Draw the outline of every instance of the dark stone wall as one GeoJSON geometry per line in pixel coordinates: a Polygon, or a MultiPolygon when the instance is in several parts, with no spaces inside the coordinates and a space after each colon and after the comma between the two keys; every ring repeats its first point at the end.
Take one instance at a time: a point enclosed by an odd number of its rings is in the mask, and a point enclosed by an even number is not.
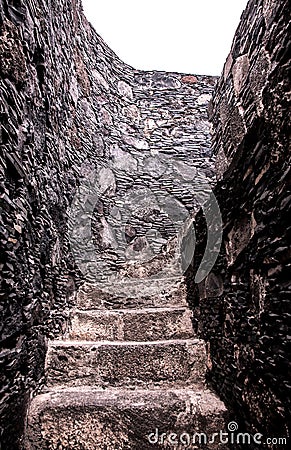
{"type": "Polygon", "coordinates": [[[289,134],[288,97],[290,73],[289,66],[288,3],[284,0],[251,0],[243,14],[221,77],[215,91],[211,109],[218,181],[214,191],[220,207],[223,221],[223,244],[217,263],[206,279],[199,285],[195,285],[193,278],[205,245],[206,231],[202,213],[196,217],[196,229],[198,238],[196,257],[188,274],[189,300],[195,312],[195,326],[199,334],[207,341],[210,354],[209,379],[229,408],[233,411],[242,431],[257,430],[267,437],[286,437],[290,418],[290,395],[288,335],[289,305],[291,292],[290,281],[290,170],[291,164],[289,134]]]}
{"type": "MultiPolygon", "coordinates": [[[[68,209],[74,198],[76,190],[93,168],[103,168],[99,177],[102,193],[96,209],[95,232],[95,243],[100,254],[106,254],[111,261],[116,262],[113,243],[108,238],[109,225],[107,220],[113,196],[123,196],[135,184],[166,192],[177,199],[188,212],[195,209],[195,192],[192,187],[193,173],[212,182],[214,173],[207,108],[216,81],[215,77],[136,71],[119,60],[94,31],[83,15],[79,0],[0,0],[0,37],[1,191],[1,307],[1,392],[0,413],[1,419],[0,438],[3,450],[19,448],[27,404],[32,393],[41,387],[47,338],[53,338],[65,330],[69,311],[76,289],[83,280],[70,249],[68,234],[68,209]]],[[[129,243],[140,237],[139,230],[151,221],[139,217],[138,223],[132,222],[128,231],[129,243]]],[[[172,237],[172,227],[170,222],[165,238],[172,237]]]]}

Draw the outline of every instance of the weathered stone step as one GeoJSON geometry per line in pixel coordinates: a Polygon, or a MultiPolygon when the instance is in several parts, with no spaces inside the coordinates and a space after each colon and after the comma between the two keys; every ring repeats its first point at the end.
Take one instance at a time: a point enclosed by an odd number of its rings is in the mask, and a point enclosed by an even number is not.
{"type": "Polygon", "coordinates": [[[74,310],[71,322],[71,328],[68,338],[74,340],[84,340],[95,341],[99,340],[118,341],[150,341],[172,339],[185,339],[193,337],[193,331],[191,319],[192,315],[191,310],[184,308],[176,308],[159,308],[116,310],[104,311],[95,311],[97,310],[86,311],[74,310]]]}
{"type": "Polygon", "coordinates": [[[118,293],[102,291],[98,286],[89,283],[85,283],[80,287],[76,297],[76,307],[81,310],[104,309],[110,310],[136,308],[163,307],[180,306],[187,307],[186,296],[186,290],[185,286],[180,286],[167,288],[167,285],[162,292],[161,287],[165,280],[161,280],[156,287],[157,281],[152,281],[152,293],[149,288],[146,293],[142,291],[142,287],[143,283],[139,282],[131,285],[134,286],[129,291],[126,296],[119,295],[118,293]],[[159,286],[161,290],[157,290],[159,286]]]}
{"type": "Polygon", "coordinates": [[[211,444],[213,433],[224,431],[227,418],[225,406],[210,390],[195,390],[194,386],[191,390],[129,390],[112,389],[103,391],[92,389],[81,388],[59,391],[52,391],[38,396],[32,401],[26,435],[25,450],[57,450],[62,449],[81,450],[144,450],[197,448],[215,450],[219,449],[224,450],[228,449],[227,445],[220,444],[218,438],[211,444]],[[188,447],[189,439],[192,445],[188,447]]]}
{"type": "Polygon", "coordinates": [[[148,386],[166,383],[200,383],[204,382],[206,359],[205,343],[200,339],[186,340],[159,341],[147,342],[115,342],[61,341],[52,341],[49,345],[46,362],[47,380],[48,386],[73,386],[88,385],[101,387],[112,386],[148,386]]]}

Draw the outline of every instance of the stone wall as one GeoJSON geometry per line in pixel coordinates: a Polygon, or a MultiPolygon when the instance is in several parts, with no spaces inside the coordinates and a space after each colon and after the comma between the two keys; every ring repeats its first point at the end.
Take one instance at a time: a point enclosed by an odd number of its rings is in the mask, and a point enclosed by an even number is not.
{"type": "Polygon", "coordinates": [[[199,240],[196,249],[196,258],[188,275],[189,291],[189,300],[195,312],[196,326],[199,333],[208,343],[210,353],[209,378],[229,408],[233,410],[242,431],[257,430],[267,436],[286,436],[290,414],[288,370],[287,323],[289,317],[288,306],[290,299],[290,219],[290,147],[288,129],[288,81],[290,77],[288,70],[288,8],[286,0],[251,0],[243,14],[221,77],[214,94],[211,111],[214,128],[214,151],[217,156],[217,176],[219,180],[215,189],[215,194],[221,209],[223,224],[223,244],[219,259],[213,270],[199,286],[194,284],[193,277],[205,244],[206,232],[203,214],[198,214],[196,222],[196,229],[199,240]]]}
{"type": "MultiPolygon", "coordinates": [[[[100,199],[94,210],[92,225],[95,245],[101,260],[112,264],[113,270],[119,270],[124,262],[118,253],[111,230],[114,202],[129,192],[136,192],[137,187],[150,190],[154,196],[162,192],[179,203],[182,211],[192,212],[197,205],[192,184],[193,176],[213,181],[213,162],[210,149],[210,128],[207,116],[207,105],[216,81],[215,77],[200,76],[172,73],[136,71],[119,60],[95,32],[82,14],[80,0],[0,0],[1,146],[1,282],[1,441],[4,449],[18,448],[28,401],[32,391],[38,389],[42,384],[46,339],[62,333],[66,327],[68,313],[76,288],[84,280],[70,249],[68,230],[68,212],[78,190],[93,171],[97,171],[100,199]]],[[[160,225],[161,208],[156,204],[154,209],[149,207],[139,219],[133,217],[125,230],[126,244],[133,246],[136,255],[147,245],[143,229],[149,231],[152,244],[157,250],[173,236],[173,222],[169,220],[166,229],[160,225]],[[155,227],[149,224],[157,224],[159,234],[150,233],[155,227]]]]}

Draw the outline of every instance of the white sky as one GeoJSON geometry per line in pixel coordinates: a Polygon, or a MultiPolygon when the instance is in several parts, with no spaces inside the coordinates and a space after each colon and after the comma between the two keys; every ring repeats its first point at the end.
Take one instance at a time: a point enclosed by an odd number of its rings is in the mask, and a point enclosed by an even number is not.
{"type": "Polygon", "coordinates": [[[122,60],[137,69],[146,70],[162,70],[197,74],[220,75],[226,58],[229,52],[234,34],[239,22],[241,14],[247,4],[247,0],[120,0],[82,0],[86,16],[95,28],[97,32],[122,60]]]}

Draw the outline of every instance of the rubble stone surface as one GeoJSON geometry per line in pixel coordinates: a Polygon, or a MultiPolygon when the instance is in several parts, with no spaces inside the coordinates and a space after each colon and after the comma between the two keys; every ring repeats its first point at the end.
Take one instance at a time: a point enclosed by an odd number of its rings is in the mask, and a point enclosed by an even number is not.
{"type": "MultiPolygon", "coordinates": [[[[153,207],[146,206],[143,211],[134,211],[137,189],[148,189],[154,197],[176,199],[183,213],[190,213],[198,206],[191,175],[214,180],[214,164],[211,152],[210,126],[207,115],[207,100],[213,92],[217,77],[173,73],[137,71],[120,60],[96,33],[83,14],[80,0],[0,0],[1,150],[1,273],[1,368],[2,400],[0,405],[1,427],[0,436],[5,449],[18,447],[30,393],[43,384],[46,339],[62,335],[67,329],[68,317],[74,295],[84,279],[71,248],[68,229],[69,210],[80,187],[97,171],[100,197],[93,211],[92,228],[94,247],[101,255],[104,280],[111,273],[123,269],[126,261],[124,247],[120,249],[119,240],[128,248],[128,257],[147,256],[148,242],[155,256],[176,232],[173,220],[166,219],[159,202],[153,207]],[[125,234],[118,238],[120,214],[118,203],[129,191],[129,220],[125,234]]],[[[84,237],[78,240],[81,248],[84,237]]]]}
{"type": "MultiPolygon", "coordinates": [[[[194,282],[195,273],[204,250],[207,231],[202,213],[196,215],[196,254],[188,274],[188,300],[194,312],[195,334],[207,343],[209,379],[229,409],[235,414],[241,430],[262,432],[266,436],[286,436],[290,415],[287,344],[290,286],[290,159],[288,109],[289,76],[288,5],[286,0],[250,0],[243,15],[220,79],[204,75],[138,71],[124,63],[111,51],[84,16],[80,0],[0,0],[0,78],[1,152],[0,156],[1,242],[1,356],[0,442],[4,449],[20,450],[27,408],[33,396],[43,389],[48,340],[62,339],[69,332],[70,312],[73,307],[87,311],[98,305],[103,314],[121,308],[133,315],[133,309],[186,307],[167,278],[140,289],[142,282],[131,284],[130,295],[101,289],[115,272],[127,280],[126,291],[132,279],[145,280],[148,275],[158,273],[172,255],[177,223],[198,211],[205,194],[205,184],[213,187],[218,178],[214,191],[222,213],[223,245],[217,264],[205,280],[197,286],[194,282]],[[76,200],[80,194],[91,222],[92,236],[84,225],[77,230],[74,250],[70,231],[72,204],[81,225],[83,210],[76,200]],[[99,284],[93,287],[97,268],[84,264],[85,278],[75,255],[89,250],[89,243],[98,255],[99,284]],[[97,187],[98,200],[86,190],[94,181],[97,187]],[[119,225],[124,213],[126,220],[121,231],[119,225]]],[[[80,394],[73,393],[70,397],[47,394],[45,412],[51,433],[56,416],[51,411],[60,411],[58,426],[61,430],[65,422],[61,402],[68,398],[78,434],[100,400],[86,392],[89,408],[86,417],[79,414],[80,394]]],[[[119,413],[113,398],[112,411],[123,416],[118,432],[124,445],[140,448],[140,440],[128,444],[125,432],[128,414],[135,419],[140,412],[126,407],[119,413]]],[[[167,412],[176,404],[178,413],[188,408],[189,402],[170,395],[165,401],[167,412]]],[[[103,428],[104,407],[99,420],[95,415],[87,427],[103,428]]],[[[96,329],[87,323],[82,332],[90,334],[96,329]]],[[[55,434],[55,448],[72,444],[58,441],[55,434]]],[[[169,412],[169,430],[176,420],[169,412]]],[[[157,402],[156,418],[160,415],[161,404],[157,402]]],[[[164,325],[155,317],[159,324],[158,337],[164,325]]],[[[74,429],[69,422],[67,432],[74,429]]],[[[194,247],[192,239],[187,248],[194,247]]]]}
{"type": "Polygon", "coordinates": [[[213,385],[236,416],[240,429],[259,432],[266,436],[287,438],[290,432],[290,382],[288,375],[290,356],[288,348],[288,330],[290,294],[290,170],[291,166],[290,145],[290,60],[290,40],[287,32],[289,19],[287,1],[251,0],[243,14],[221,77],[215,91],[212,103],[213,141],[214,152],[217,156],[217,173],[219,180],[214,190],[223,217],[223,244],[218,261],[206,279],[198,287],[194,282],[194,275],[205,245],[206,229],[202,214],[197,216],[196,227],[197,244],[196,249],[196,259],[188,275],[188,299],[193,308],[196,324],[195,329],[199,336],[207,341],[213,366],[208,376],[213,385]]]}

